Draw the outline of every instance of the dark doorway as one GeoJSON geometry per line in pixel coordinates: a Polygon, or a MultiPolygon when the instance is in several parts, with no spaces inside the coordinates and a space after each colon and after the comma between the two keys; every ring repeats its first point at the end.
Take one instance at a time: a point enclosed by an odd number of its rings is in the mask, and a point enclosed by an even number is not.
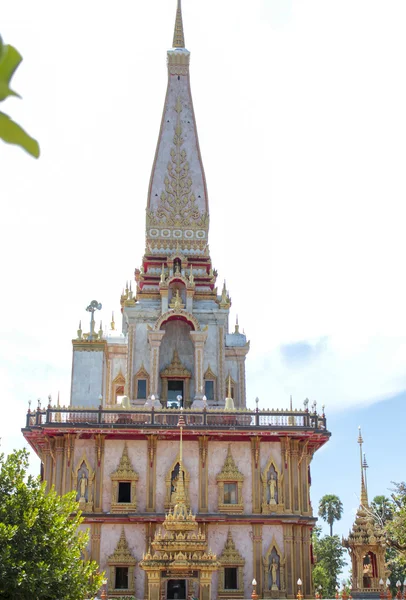
{"type": "Polygon", "coordinates": [[[182,396],[181,406],[183,406],[184,388],[184,384],[183,380],[168,380],[168,406],[173,403],[178,407],[181,407],[177,403],[177,396],[182,396]]]}
{"type": "Polygon", "coordinates": [[[167,600],[186,600],[186,580],[169,580],[167,584],[167,600]]]}

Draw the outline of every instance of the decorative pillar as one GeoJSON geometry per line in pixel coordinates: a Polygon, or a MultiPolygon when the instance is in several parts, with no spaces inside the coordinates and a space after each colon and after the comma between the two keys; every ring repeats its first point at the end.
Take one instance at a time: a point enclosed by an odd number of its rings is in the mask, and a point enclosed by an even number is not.
{"type": "Polygon", "coordinates": [[[64,439],[62,436],[55,439],[55,479],[54,483],[55,485],[55,489],[58,494],[62,494],[63,492],[62,488],[63,478],[63,470],[64,448],[64,439]]]}
{"type": "MultiPolygon", "coordinates": [[[[299,525],[293,525],[293,558],[295,573],[294,584],[300,577],[303,585],[305,575],[303,565],[303,558],[302,547],[303,543],[302,532],[302,527],[299,525]]],[[[295,594],[297,593],[295,588],[295,594]]]]}
{"type": "Polygon", "coordinates": [[[291,488],[292,492],[291,507],[294,513],[298,514],[300,513],[299,496],[299,471],[298,467],[299,453],[299,441],[294,439],[295,440],[291,440],[291,467],[290,471],[291,479],[291,488]]]}
{"type": "Polygon", "coordinates": [[[194,312],[193,311],[193,301],[195,290],[193,289],[189,289],[189,287],[186,291],[186,310],[190,313],[194,312]]]}
{"type": "Polygon", "coordinates": [[[246,408],[246,388],[245,365],[245,355],[243,356],[239,355],[237,360],[238,370],[239,392],[239,408],[246,408]]]}
{"type": "Polygon", "coordinates": [[[167,312],[168,310],[168,287],[164,286],[165,285],[160,285],[161,305],[161,313],[163,314],[167,312]]]}
{"type": "Polygon", "coordinates": [[[163,338],[165,334],[165,331],[148,331],[148,340],[150,344],[150,389],[149,400],[153,394],[158,401],[159,398],[159,356],[160,346],[163,338]]]}
{"type": "Polygon", "coordinates": [[[204,392],[204,374],[203,369],[204,349],[204,345],[207,338],[207,332],[195,331],[191,331],[190,334],[194,347],[195,366],[194,370],[195,386],[195,394],[194,398],[197,400],[202,399],[204,392]]]}
{"type": "Polygon", "coordinates": [[[303,583],[303,593],[305,598],[314,598],[313,592],[311,558],[310,548],[311,542],[311,526],[305,525],[302,529],[302,540],[303,538],[302,551],[303,577],[302,579],[303,583]]]}
{"type": "Polygon", "coordinates": [[[284,538],[285,558],[285,572],[286,588],[287,598],[294,599],[294,588],[296,580],[296,574],[295,563],[293,553],[293,525],[289,524],[285,524],[283,527],[284,538]]]}
{"type": "Polygon", "coordinates": [[[258,436],[251,437],[252,474],[252,510],[254,514],[261,513],[261,498],[262,494],[260,461],[260,437],[258,436]]]}
{"type": "Polygon", "coordinates": [[[104,459],[105,437],[103,434],[97,434],[95,437],[96,461],[95,470],[95,481],[94,504],[94,508],[95,512],[103,512],[102,504],[103,484],[103,470],[104,459]]]}
{"type": "Polygon", "coordinates": [[[200,459],[199,464],[199,498],[198,513],[208,513],[208,448],[209,436],[199,436],[199,455],[200,459]]]}
{"type": "Polygon", "coordinates": [[[199,600],[211,600],[211,587],[212,571],[200,571],[200,591],[199,600]]]}
{"type": "Polygon", "coordinates": [[[72,491],[72,470],[71,461],[73,460],[74,452],[74,447],[76,435],[74,434],[65,434],[64,437],[65,445],[64,450],[65,454],[63,474],[62,489],[62,494],[72,491]]]}
{"type": "Polygon", "coordinates": [[[218,327],[218,374],[219,372],[218,381],[218,385],[217,400],[224,401],[226,396],[225,377],[225,342],[224,327],[218,327]]]}
{"type": "Polygon", "coordinates": [[[135,340],[135,324],[131,323],[128,326],[128,341],[127,364],[127,370],[126,377],[125,392],[129,399],[134,399],[133,380],[133,356],[135,340]]]}
{"type": "Polygon", "coordinates": [[[253,524],[252,527],[253,537],[252,535],[253,543],[253,576],[257,583],[257,588],[261,597],[263,593],[263,583],[262,550],[262,531],[263,527],[262,524],[253,524]]]}
{"type": "Polygon", "coordinates": [[[283,497],[284,499],[285,513],[292,513],[292,497],[291,466],[291,442],[290,438],[280,438],[282,459],[282,466],[284,474],[284,490],[283,497]]]}
{"type": "Polygon", "coordinates": [[[301,509],[301,513],[306,516],[311,516],[310,500],[309,479],[309,460],[308,441],[300,444],[301,449],[300,452],[299,464],[300,472],[300,491],[301,509]]]}
{"type": "MultiPolygon", "coordinates": [[[[159,570],[155,571],[147,571],[148,583],[148,600],[160,600],[160,571],[159,570]]],[[[206,599],[210,600],[210,598],[206,599]]]]}
{"type": "Polygon", "coordinates": [[[101,529],[102,523],[91,523],[90,528],[91,553],[91,560],[93,560],[100,564],[100,551],[101,533],[101,529]]]}
{"type": "Polygon", "coordinates": [[[147,473],[146,496],[146,512],[155,512],[156,508],[156,459],[157,439],[157,435],[148,435],[147,438],[148,447],[147,466],[147,473]]]}
{"type": "Polygon", "coordinates": [[[46,440],[46,445],[43,450],[44,474],[44,478],[46,482],[46,489],[48,493],[53,485],[54,468],[54,461],[53,440],[47,437],[46,440]]]}

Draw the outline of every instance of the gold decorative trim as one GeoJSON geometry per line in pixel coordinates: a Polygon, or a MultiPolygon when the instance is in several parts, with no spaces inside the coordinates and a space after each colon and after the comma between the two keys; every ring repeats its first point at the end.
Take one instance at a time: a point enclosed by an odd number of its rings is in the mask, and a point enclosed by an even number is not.
{"type": "Polygon", "coordinates": [[[233,598],[244,598],[244,572],[245,560],[236,548],[230,529],[228,532],[226,543],[222,552],[218,559],[220,563],[218,585],[218,597],[233,598]],[[225,568],[237,568],[237,588],[232,590],[225,588],[225,568]]]}
{"type": "Polygon", "coordinates": [[[143,361],[140,368],[134,376],[133,380],[134,390],[134,396],[137,400],[138,398],[138,380],[141,379],[145,379],[146,381],[146,398],[149,398],[150,376],[149,374],[146,370],[144,366],[144,365],[143,361]]]}
{"type": "Polygon", "coordinates": [[[112,483],[111,513],[120,513],[135,512],[137,504],[136,501],[136,483],[140,477],[138,475],[134,470],[128,455],[128,451],[127,444],[125,443],[122,455],[117,470],[110,475],[112,483]],[[118,502],[119,484],[121,482],[129,482],[131,485],[131,501],[128,503],[118,502]]]}
{"type": "Polygon", "coordinates": [[[179,309],[174,310],[170,310],[163,314],[156,322],[154,326],[154,331],[160,331],[163,324],[172,319],[181,317],[186,321],[193,327],[195,331],[201,331],[200,325],[197,319],[192,314],[185,310],[179,309]]]}
{"type": "Polygon", "coordinates": [[[229,443],[228,448],[227,456],[222,469],[220,473],[215,477],[218,484],[218,511],[224,513],[242,513],[244,510],[244,506],[242,492],[242,487],[244,480],[244,476],[237,467],[231,452],[231,444],[229,443]],[[237,483],[237,503],[233,504],[224,503],[224,483],[237,483]]]}
{"type": "Polygon", "coordinates": [[[117,388],[123,387],[123,396],[125,393],[126,380],[120,368],[119,372],[117,375],[113,380],[111,384],[111,390],[110,403],[113,404],[117,404],[117,388]]]}

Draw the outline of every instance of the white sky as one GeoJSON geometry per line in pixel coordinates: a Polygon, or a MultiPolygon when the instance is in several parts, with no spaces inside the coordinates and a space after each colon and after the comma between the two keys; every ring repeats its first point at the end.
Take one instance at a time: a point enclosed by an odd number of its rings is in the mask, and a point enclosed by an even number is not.
{"type": "MultiPolygon", "coordinates": [[[[326,405],[327,414],[355,404],[369,404],[406,390],[405,249],[406,61],[406,2],[397,0],[183,0],[186,44],[191,53],[192,90],[209,195],[211,217],[210,246],[213,263],[219,272],[219,286],[226,277],[235,313],[252,344],[247,363],[247,392],[250,404],[259,395],[260,406],[287,407],[290,393],[298,407],[306,396],[326,405]]],[[[86,306],[94,298],[103,303],[102,319],[107,324],[113,309],[118,319],[120,290],[140,264],[144,248],[144,220],[148,185],[166,89],[166,49],[171,45],[176,1],[172,0],[97,0],[12,0],[0,8],[3,41],[15,45],[25,58],[12,83],[24,100],[10,99],[1,107],[40,141],[42,156],[38,162],[17,148],[0,144],[2,217],[0,244],[2,271],[0,362],[3,446],[7,450],[22,444],[20,432],[28,400],[61,392],[63,404],[69,402],[71,345],[80,318],[87,319],[86,306]]]]}

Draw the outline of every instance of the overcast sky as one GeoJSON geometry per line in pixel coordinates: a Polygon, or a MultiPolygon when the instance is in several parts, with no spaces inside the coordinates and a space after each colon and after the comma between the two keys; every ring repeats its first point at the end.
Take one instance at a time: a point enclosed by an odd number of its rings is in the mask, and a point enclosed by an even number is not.
{"type": "MultiPolygon", "coordinates": [[[[406,124],[405,37],[406,3],[402,0],[183,0],[186,46],[191,52],[191,82],[201,148],[207,178],[211,217],[210,246],[213,265],[219,270],[219,285],[225,278],[232,297],[232,322],[236,314],[252,345],[247,361],[247,395],[251,406],[258,395],[261,407],[287,407],[291,393],[294,405],[300,407],[305,397],[325,405],[330,426],[348,415],[355,430],[342,426],[343,443],[357,453],[355,416],[368,425],[373,403],[386,402],[387,409],[406,389],[405,196],[406,124]]],[[[12,83],[24,100],[10,99],[1,107],[40,141],[42,157],[36,161],[17,148],[0,144],[2,224],[0,240],[2,282],[0,368],[2,399],[1,433],[4,450],[23,445],[20,429],[28,401],[61,391],[62,403],[69,403],[71,341],[91,299],[103,302],[102,321],[108,323],[113,309],[118,317],[121,288],[139,266],[144,250],[144,221],[148,185],[166,89],[166,51],[172,42],[176,0],[69,0],[14,0],[1,6],[0,19],[3,42],[15,45],[25,58],[12,83]]],[[[381,488],[397,477],[395,454],[379,463],[381,488]]],[[[382,436],[393,433],[393,420],[382,423],[382,436]]],[[[404,420],[404,402],[398,402],[395,422],[404,420]]],[[[332,445],[323,452],[330,462],[338,459],[332,445]]],[[[328,464],[320,453],[319,466],[328,464]]],[[[354,482],[359,477],[354,460],[354,482]]]]}

